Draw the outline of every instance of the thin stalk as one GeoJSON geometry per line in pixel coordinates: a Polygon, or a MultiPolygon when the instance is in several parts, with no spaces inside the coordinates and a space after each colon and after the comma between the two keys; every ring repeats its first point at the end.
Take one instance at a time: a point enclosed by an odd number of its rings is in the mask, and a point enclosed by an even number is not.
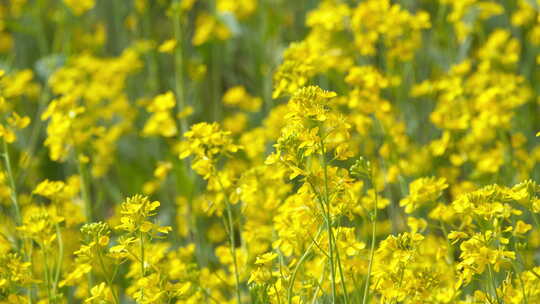
{"type": "Polygon", "coordinates": [[[331,209],[329,196],[328,175],[328,166],[325,153],[324,145],[324,141],[322,139],[320,142],[321,148],[324,179],[324,195],[326,207],[326,216],[327,226],[329,241],[329,250],[331,270],[332,280],[332,294],[333,302],[335,302],[335,295],[336,291],[335,284],[335,275],[334,254],[338,260],[337,264],[344,296],[345,303],[348,303],[348,294],[340,261],[338,249],[335,245],[335,240],[334,235],[332,230],[331,215],[331,209]]]}
{"type": "MultiPolygon", "coordinates": [[[[146,58],[149,76],[148,81],[150,92],[154,93],[158,91],[159,87],[159,71],[157,59],[153,50],[145,56],[146,58]]],[[[147,11],[143,14],[142,18],[143,22],[143,28],[142,32],[146,39],[152,39],[152,35],[151,31],[152,27],[152,21],[151,16],[150,7],[147,7],[147,11]],[[143,30],[147,28],[147,31],[143,30]]]]}
{"type": "Polygon", "coordinates": [[[348,296],[348,292],[346,286],[345,278],[343,273],[341,261],[339,251],[336,245],[335,246],[336,242],[335,236],[332,232],[333,243],[335,247],[336,251],[335,251],[338,269],[340,277],[342,287],[344,294],[345,300],[344,298],[346,304],[347,303],[349,302],[348,296]]]}
{"type": "Polygon", "coordinates": [[[368,300],[369,290],[370,279],[372,270],[372,266],[374,257],[376,237],[376,231],[377,213],[378,195],[377,190],[373,181],[373,173],[370,173],[370,180],[372,184],[374,190],[375,196],[375,202],[374,206],[373,215],[371,218],[372,224],[371,245],[370,252],[370,258],[368,266],[368,271],[365,284],[362,304],[366,304],[368,300]]]}
{"type": "Polygon", "coordinates": [[[233,262],[235,273],[236,293],[237,303],[239,304],[241,303],[240,284],[238,269],[236,254],[235,241],[233,221],[231,206],[227,197],[226,201],[227,209],[227,213],[229,228],[229,238],[231,250],[231,253],[233,258],[233,262]]]}
{"type": "MultiPolygon", "coordinates": [[[[183,64],[183,32],[181,20],[181,17],[179,13],[175,13],[173,17],[174,35],[177,42],[177,46],[175,50],[174,62],[175,64],[175,88],[177,100],[177,105],[179,112],[185,109],[184,89],[183,64]]],[[[182,135],[187,129],[187,123],[185,117],[181,117],[180,120],[180,130],[182,135]]]]}
{"type": "Polygon", "coordinates": [[[210,299],[211,300],[215,303],[218,304],[222,303],[214,297],[204,288],[199,287],[199,290],[203,292],[206,298],[206,300],[210,299]]]}
{"type": "Polygon", "coordinates": [[[236,243],[234,232],[233,217],[232,213],[231,204],[229,200],[226,192],[221,181],[217,175],[214,175],[214,178],[216,178],[224,195],[224,200],[225,198],[227,216],[230,248],[233,260],[234,271],[235,273],[236,293],[237,303],[239,304],[241,303],[240,282],[237,261],[236,254],[235,241],[236,243]]]}
{"type": "Polygon", "coordinates": [[[292,304],[292,291],[295,279],[296,279],[297,273],[299,269],[304,262],[311,251],[313,247],[316,243],[316,239],[319,237],[322,232],[322,228],[321,230],[320,228],[312,242],[308,247],[296,265],[296,266],[292,274],[288,287],[287,295],[288,301],[289,304],[292,304]]]}
{"type": "MultiPolygon", "coordinates": [[[[30,263],[30,265],[33,265],[33,247],[32,245],[28,246],[28,242],[25,240],[23,240],[25,248],[27,246],[29,247],[28,252],[28,260],[30,263]]],[[[29,304],[33,304],[33,298],[32,291],[35,286],[33,282],[32,284],[27,290],[28,302],[29,304]]],[[[32,278],[33,276],[33,267],[30,267],[30,272],[32,278]]],[[[27,253],[26,249],[25,252],[26,253],[27,253]]]]}
{"type": "Polygon", "coordinates": [[[318,244],[316,239],[312,237],[308,233],[308,235],[313,243],[321,252],[326,258],[329,258],[329,256],[327,252],[318,244]]]}
{"type": "MultiPolygon", "coordinates": [[[[528,299],[523,280],[520,274],[524,272],[525,271],[527,267],[523,261],[522,260],[520,251],[517,248],[515,244],[516,244],[516,240],[514,240],[514,250],[516,253],[516,260],[517,261],[512,263],[514,265],[514,269],[518,278],[520,282],[523,294],[523,299],[525,304],[528,304],[528,299]],[[515,264],[516,262],[520,264],[523,270],[521,273],[518,270],[516,265],[515,264]]],[[[538,274],[532,273],[539,278],[538,274]]]]}
{"type": "MultiPolygon", "coordinates": [[[[401,288],[404,276],[405,271],[405,267],[401,265],[400,266],[400,279],[398,283],[398,288],[401,288]]],[[[394,300],[396,304],[398,303],[398,299],[397,296],[395,296],[392,298],[392,303],[394,303],[394,300]]]]}
{"type": "Polygon", "coordinates": [[[534,222],[535,222],[535,224],[537,227],[537,229],[540,229],[540,221],[537,214],[535,212],[531,212],[532,217],[534,222]]]}
{"type": "Polygon", "coordinates": [[[106,281],[109,288],[110,289],[114,299],[115,304],[119,304],[120,302],[116,293],[114,290],[112,282],[113,278],[113,276],[109,276],[109,274],[106,267],[105,266],[102,256],[101,251],[98,251],[97,256],[98,254],[98,259],[103,272],[105,276],[106,281]]]}
{"type": "Polygon", "coordinates": [[[55,295],[56,293],[56,289],[58,285],[58,283],[60,279],[62,268],[63,261],[64,249],[63,241],[59,225],[58,223],[55,224],[56,228],[56,232],[58,243],[58,255],[57,259],[58,259],[55,272],[53,291],[55,295]]]}
{"type": "Polygon", "coordinates": [[[321,144],[322,159],[324,174],[324,191],[325,189],[324,199],[326,207],[326,210],[322,209],[325,214],[326,228],[327,228],[329,247],[329,258],[331,274],[332,299],[332,303],[335,303],[336,295],[335,271],[334,260],[334,253],[332,239],[333,239],[332,235],[333,235],[331,222],[330,215],[330,206],[327,200],[328,196],[327,170],[326,162],[324,152],[324,145],[321,140],[320,146],[321,144]]]}
{"type": "Polygon", "coordinates": [[[281,301],[278,290],[275,283],[274,282],[273,286],[276,293],[277,301],[278,299],[278,304],[281,304],[281,301]]]}
{"type": "MultiPolygon", "coordinates": [[[[93,270],[92,270],[86,274],[87,281],[88,286],[87,291],[87,295],[89,296],[91,295],[91,291],[94,285],[94,277],[93,270]]],[[[90,238],[87,238],[86,242],[90,242],[90,238]]]]}
{"type": "Polygon", "coordinates": [[[445,227],[443,222],[441,220],[440,222],[441,230],[443,233],[446,239],[448,248],[448,256],[452,261],[452,263],[456,262],[454,260],[453,252],[454,253],[452,244],[448,238],[448,233],[446,228],[445,227]]]}
{"type": "Polygon", "coordinates": [[[492,286],[496,300],[498,304],[501,304],[501,302],[498,295],[497,291],[496,282],[495,284],[495,279],[492,272],[491,266],[492,265],[488,264],[488,272],[492,286]]]}
{"type": "Polygon", "coordinates": [[[325,273],[324,269],[323,269],[321,277],[317,283],[317,287],[313,295],[311,303],[314,304],[316,303],[316,301],[318,294],[321,289],[321,286],[324,279],[325,273]]]}
{"type": "MultiPolygon", "coordinates": [[[[145,256],[144,241],[144,237],[143,232],[141,232],[139,233],[140,241],[140,256],[141,256],[140,260],[141,270],[140,268],[141,274],[141,278],[144,278],[145,276],[145,256]]],[[[141,300],[145,299],[144,298],[144,290],[142,286],[141,288],[141,300]]]]}
{"type": "Polygon", "coordinates": [[[52,302],[53,297],[52,296],[50,288],[50,273],[48,265],[48,256],[46,252],[46,249],[42,247],[42,251],[44,260],[44,271],[47,293],[47,295],[49,302],[52,302]]]}
{"type": "MultiPolygon", "coordinates": [[[[26,150],[28,157],[28,162],[31,162],[36,153],[38,146],[40,136],[39,136],[43,125],[43,121],[39,118],[44,109],[50,96],[50,92],[47,84],[45,81],[44,87],[39,99],[37,108],[33,119],[32,120],[32,129],[29,141],[26,150]]],[[[26,178],[29,170],[24,170],[26,171],[19,172],[15,178],[17,183],[19,183],[26,178]]]]}
{"type": "MultiPolygon", "coordinates": [[[[213,41],[210,46],[210,65],[211,69],[210,74],[211,98],[211,116],[214,121],[220,121],[221,119],[220,111],[221,99],[220,101],[221,95],[220,75],[218,65],[220,65],[219,59],[224,57],[222,52],[226,51],[224,46],[218,46],[219,41],[213,41]]],[[[209,7],[212,14],[217,15],[216,0],[210,0],[209,7]]]]}
{"type": "MultiPolygon", "coordinates": [[[[133,252],[129,251],[131,250],[126,249],[127,253],[138,262],[141,263],[142,263],[142,259],[137,255],[133,252]]],[[[159,269],[155,266],[151,264],[149,264],[148,267],[150,267],[156,272],[160,272],[160,269],[159,269]]],[[[116,277],[117,269],[116,267],[115,271],[115,275],[112,276],[115,277],[116,277]]]]}
{"type": "Polygon", "coordinates": [[[38,43],[38,47],[42,56],[48,54],[49,52],[48,43],[45,32],[46,26],[45,28],[45,23],[43,19],[42,12],[46,12],[44,1],[38,1],[36,7],[37,7],[37,11],[35,12],[36,16],[36,17],[39,21],[38,31],[40,32],[36,36],[36,38],[38,43]]]}
{"type": "Polygon", "coordinates": [[[214,121],[219,121],[221,118],[220,111],[221,100],[220,102],[220,97],[221,92],[218,65],[219,50],[217,46],[217,42],[213,42],[211,49],[211,90],[212,96],[211,94],[212,101],[211,99],[212,109],[212,117],[214,121]]]}
{"type": "MultiPolygon", "coordinates": [[[[177,11],[173,16],[173,26],[174,36],[177,42],[177,46],[175,50],[174,58],[175,70],[175,90],[177,102],[177,115],[186,108],[184,80],[184,42],[181,16],[177,11]]],[[[188,226],[190,230],[188,235],[193,239],[198,237],[196,221],[192,215],[192,199],[190,194],[187,199],[188,201],[187,216],[188,226]],[[190,232],[192,228],[196,232],[194,233],[190,232]]],[[[188,123],[186,117],[179,117],[179,132],[178,136],[179,140],[182,140],[182,135],[188,130],[188,123]]],[[[190,160],[186,158],[181,162],[183,165],[182,170],[189,167],[190,160]]],[[[194,177],[192,170],[186,170],[191,183],[194,177]]],[[[175,170],[177,180],[181,179],[179,169],[175,170]]],[[[172,220],[174,224],[176,221],[172,220]]]]}
{"type": "Polygon", "coordinates": [[[14,210],[15,222],[17,226],[21,225],[22,221],[19,204],[18,199],[17,190],[12,169],[11,164],[10,156],[7,143],[5,139],[3,139],[3,145],[4,151],[3,156],[6,169],[11,189],[10,193],[10,197],[13,205],[14,210]]]}
{"type": "Polygon", "coordinates": [[[81,188],[83,199],[85,206],[85,211],[86,221],[88,222],[92,222],[93,220],[93,215],[92,208],[89,191],[88,185],[88,181],[86,168],[82,161],[79,158],[79,154],[78,152],[76,158],[77,164],[78,172],[81,178],[81,188]]]}
{"type": "Polygon", "coordinates": [[[523,304],[528,304],[528,299],[524,284],[523,280],[519,272],[518,272],[517,268],[514,263],[512,263],[515,273],[516,271],[516,276],[517,276],[520,283],[521,289],[523,295],[523,299],[522,300],[523,304]]]}

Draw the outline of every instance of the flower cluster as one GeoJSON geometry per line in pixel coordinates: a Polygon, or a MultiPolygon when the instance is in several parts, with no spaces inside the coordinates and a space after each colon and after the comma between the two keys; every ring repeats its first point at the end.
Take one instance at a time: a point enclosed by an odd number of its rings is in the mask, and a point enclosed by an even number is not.
{"type": "Polygon", "coordinates": [[[540,1],[448,0],[328,0],[306,1],[264,0],[38,0],[0,1],[0,290],[0,303],[177,304],[208,303],[244,303],[527,304],[540,303],[540,182],[540,1]]]}

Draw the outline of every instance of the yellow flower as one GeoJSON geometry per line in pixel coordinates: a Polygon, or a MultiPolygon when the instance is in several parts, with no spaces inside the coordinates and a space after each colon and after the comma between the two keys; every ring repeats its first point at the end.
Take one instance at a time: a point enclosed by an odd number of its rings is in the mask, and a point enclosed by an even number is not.
{"type": "Polygon", "coordinates": [[[90,10],[94,7],[95,3],[95,0],[63,0],[66,5],[73,11],[75,15],[81,15],[90,10]]]}
{"type": "Polygon", "coordinates": [[[448,239],[453,240],[452,244],[458,243],[457,242],[461,239],[463,239],[468,237],[468,234],[460,231],[452,231],[447,235],[448,239]]]}
{"type": "Polygon", "coordinates": [[[193,45],[198,46],[203,44],[212,39],[224,40],[228,39],[231,35],[230,30],[220,21],[215,17],[206,13],[202,13],[197,16],[195,24],[195,32],[193,36],[192,41],[193,45]]]}
{"type": "Polygon", "coordinates": [[[400,206],[405,207],[405,213],[411,213],[418,208],[423,205],[427,203],[433,203],[442,195],[442,191],[448,187],[448,185],[445,178],[427,177],[429,178],[421,178],[414,181],[409,185],[409,195],[405,198],[400,201],[400,206]]]}
{"type": "Polygon", "coordinates": [[[262,103],[262,99],[258,97],[254,97],[249,94],[243,86],[234,86],[227,90],[223,97],[223,101],[225,105],[230,106],[236,106],[244,110],[248,111],[255,112],[259,110],[262,103]]]}
{"type": "Polygon", "coordinates": [[[522,235],[526,233],[532,229],[532,225],[526,223],[521,220],[519,220],[516,224],[514,230],[515,233],[519,235],[522,235]]]}
{"type": "Polygon", "coordinates": [[[407,224],[411,230],[412,233],[421,232],[422,232],[427,228],[428,224],[426,220],[422,218],[408,217],[407,220],[407,224]]]}
{"type": "Polygon", "coordinates": [[[180,119],[188,117],[194,113],[194,111],[193,107],[189,106],[187,106],[181,110],[177,115],[177,119],[178,118],[180,119]]]}
{"type": "Polygon", "coordinates": [[[79,263],[73,271],[64,276],[63,280],[59,282],[59,287],[68,286],[73,286],[80,283],[80,282],[85,276],[87,274],[92,270],[92,266],[89,264],[83,263],[79,263]]]}
{"type": "Polygon", "coordinates": [[[16,229],[24,236],[36,242],[43,249],[49,249],[49,248],[57,238],[56,229],[56,224],[63,222],[64,218],[49,213],[46,209],[38,207],[34,207],[26,210],[26,211],[23,217],[23,224],[16,229]]]}
{"type": "Polygon", "coordinates": [[[269,252],[258,256],[255,262],[256,267],[251,273],[248,283],[263,284],[269,282],[272,278],[272,274],[271,269],[273,260],[277,258],[277,253],[269,252]]]}
{"type": "Polygon", "coordinates": [[[115,227],[119,229],[132,233],[139,231],[143,233],[149,233],[154,232],[167,233],[172,228],[168,227],[161,227],[150,222],[146,219],[156,214],[156,209],[160,206],[160,202],[156,201],[150,201],[147,196],[136,195],[135,196],[129,197],[122,203],[120,212],[122,216],[120,220],[121,224],[115,227]]]}
{"type": "Polygon", "coordinates": [[[178,43],[176,39],[170,39],[165,41],[159,46],[158,51],[162,53],[170,53],[176,48],[178,43]]]}
{"type": "Polygon", "coordinates": [[[226,12],[234,14],[238,19],[244,19],[248,17],[254,13],[257,7],[257,0],[216,0],[216,7],[219,12],[226,12]]]}
{"type": "Polygon", "coordinates": [[[108,288],[104,282],[103,282],[91,288],[91,296],[86,299],[85,298],[85,303],[101,303],[105,301],[106,302],[108,301],[109,295],[108,297],[109,292],[108,288]]]}
{"type": "Polygon", "coordinates": [[[204,122],[193,125],[190,130],[184,134],[186,141],[182,142],[180,150],[180,158],[185,158],[193,154],[194,158],[192,168],[206,179],[210,178],[213,173],[214,163],[217,157],[222,154],[227,155],[238,151],[241,147],[234,144],[230,135],[230,132],[221,130],[219,124],[215,123],[209,124],[204,122]]]}
{"type": "Polygon", "coordinates": [[[22,117],[17,114],[18,113],[13,112],[12,115],[12,116],[7,119],[8,124],[12,126],[13,128],[22,129],[26,128],[30,123],[30,118],[27,116],[22,117]]]}
{"type": "Polygon", "coordinates": [[[177,126],[173,116],[169,111],[176,106],[176,100],[174,94],[170,91],[166,92],[166,93],[156,96],[147,107],[148,112],[152,113],[145,125],[142,132],[144,136],[157,135],[165,137],[174,137],[177,133],[177,126]]]}
{"type": "Polygon", "coordinates": [[[0,124],[0,137],[4,139],[7,143],[12,143],[16,140],[16,136],[14,132],[9,128],[5,127],[4,126],[0,124]]]}
{"type": "Polygon", "coordinates": [[[278,256],[277,254],[272,252],[270,252],[257,256],[255,263],[257,265],[265,265],[270,263],[278,256]]]}

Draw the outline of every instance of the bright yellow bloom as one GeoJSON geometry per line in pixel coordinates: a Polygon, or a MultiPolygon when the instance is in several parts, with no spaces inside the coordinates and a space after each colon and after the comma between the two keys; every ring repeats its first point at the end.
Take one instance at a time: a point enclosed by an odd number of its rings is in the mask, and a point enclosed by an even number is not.
{"type": "Polygon", "coordinates": [[[421,206],[427,203],[433,203],[442,195],[442,191],[448,187],[448,184],[446,183],[446,179],[442,178],[428,177],[430,178],[421,178],[414,181],[410,184],[409,195],[405,198],[400,201],[400,206],[405,207],[405,213],[411,213],[417,209],[421,206]]]}
{"type": "Polygon", "coordinates": [[[176,48],[178,43],[176,39],[170,39],[165,41],[159,46],[158,51],[162,53],[171,53],[176,48]]]}
{"type": "Polygon", "coordinates": [[[147,220],[150,217],[156,214],[156,209],[160,206],[160,202],[156,201],[150,201],[147,197],[140,195],[134,195],[136,196],[129,197],[122,203],[120,212],[122,216],[120,225],[116,226],[116,229],[124,230],[130,233],[140,232],[145,233],[152,233],[154,232],[167,233],[172,228],[165,226],[166,227],[161,227],[147,220]]]}
{"type": "Polygon", "coordinates": [[[90,10],[94,7],[95,3],[95,0],[63,0],[66,5],[73,11],[75,15],[81,15],[90,10]]]}

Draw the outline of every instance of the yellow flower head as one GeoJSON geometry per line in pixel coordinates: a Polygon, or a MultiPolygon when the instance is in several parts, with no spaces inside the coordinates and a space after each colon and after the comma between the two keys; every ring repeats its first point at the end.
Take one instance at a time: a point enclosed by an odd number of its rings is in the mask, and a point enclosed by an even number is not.
{"type": "Polygon", "coordinates": [[[150,217],[156,215],[156,209],[160,206],[160,202],[156,201],[150,201],[147,196],[136,195],[135,196],[129,197],[121,204],[121,224],[116,227],[118,229],[124,230],[130,233],[138,232],[147,233],[154,231],[163,233],[167,233],[170,229],[170,227],[160,227],[147,220],[150,217]]]}

